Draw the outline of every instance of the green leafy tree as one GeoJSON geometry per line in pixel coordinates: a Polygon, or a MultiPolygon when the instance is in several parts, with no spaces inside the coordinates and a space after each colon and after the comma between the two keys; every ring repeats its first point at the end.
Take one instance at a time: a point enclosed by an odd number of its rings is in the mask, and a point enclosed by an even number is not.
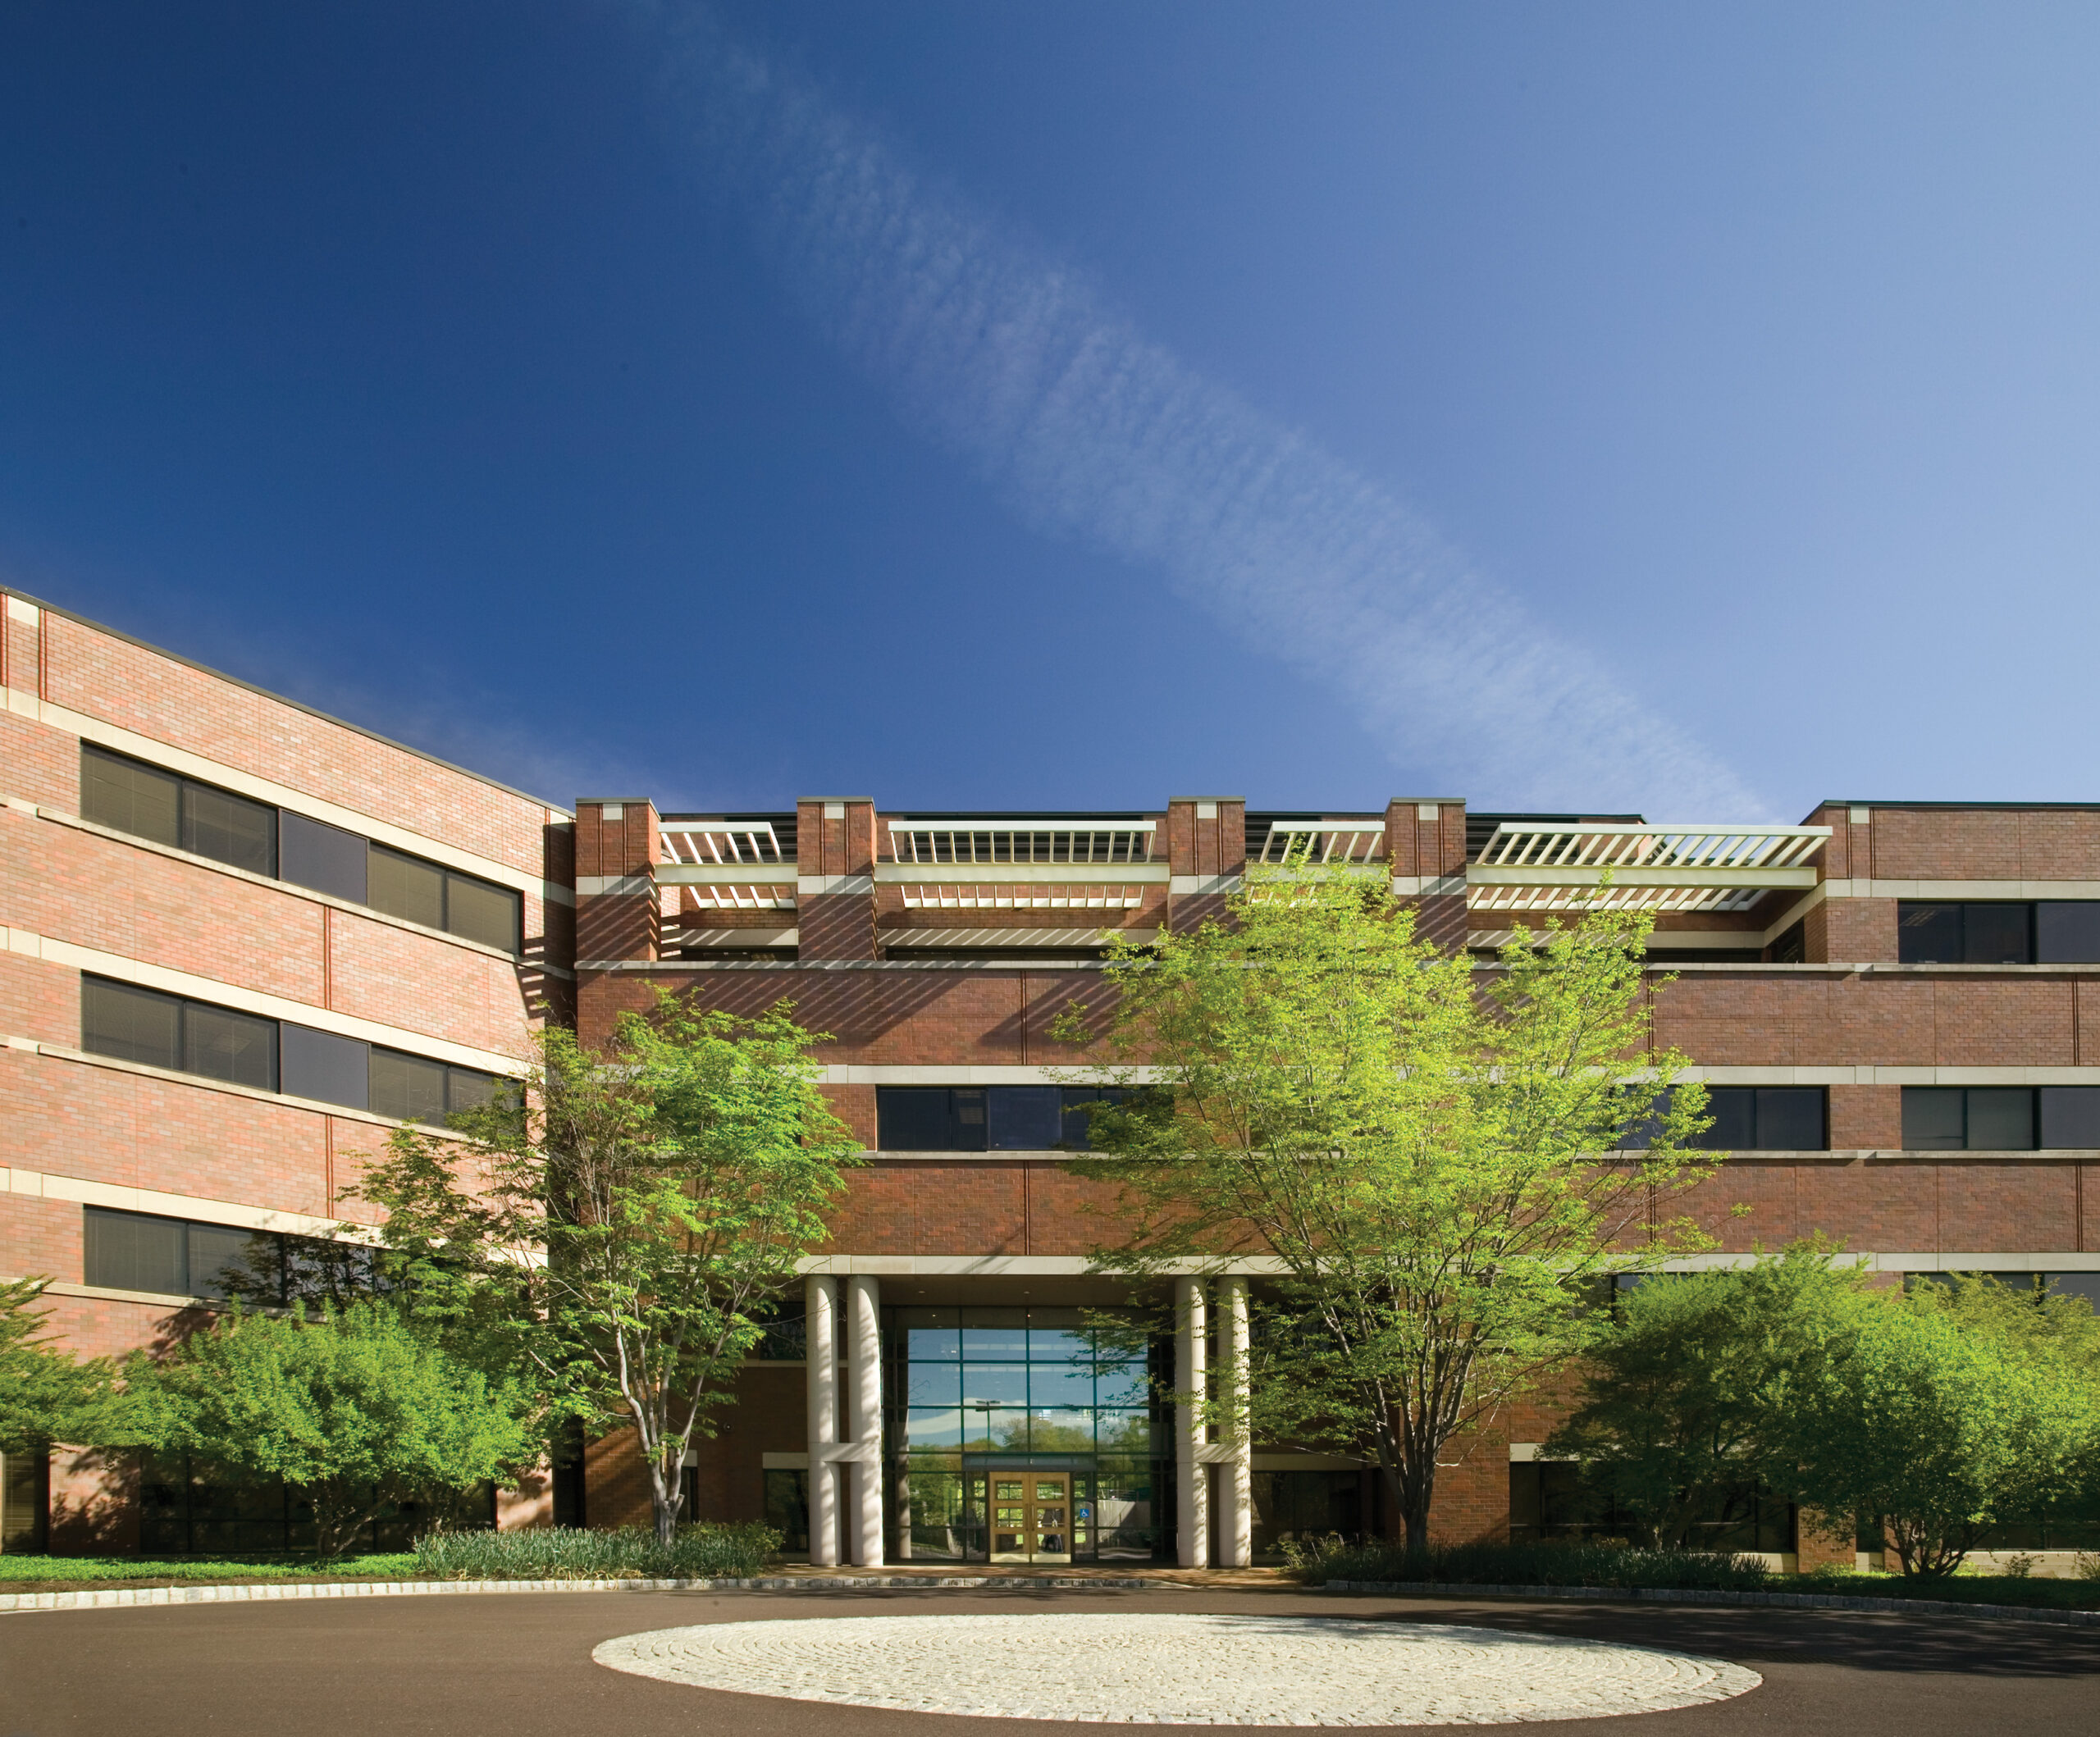
{"type": "Polygon", "coordinates": [[[1791,1498],[1795,1472],[1787,1425],[1806,1384],[1818,1383],[1832,1361],[1842,1361],[1856,1330],[1863,1276],[1818,1247],[1801,1247],[1748,1267],[1655,1279],[1623,1293],[1585,1350],[1579,1402],[1546,1444],[1549,1453],[1580,1460],[1596,1489],[1645,1523],[1656,1543],[1665,1548],[1696,1548],[1705,1527],[1735,1519],[1745,1491],[1760,1483],[1791,1498]]]}
{"type": "Polygon", "coordinates": [[[1377,879],[1299,861],[1235,898],[1229,923],[1166,935],[1153,952],[1113,951],[1107,973],[1116,1000],[1093,1021],[1079,1009],[1060,1028],[1066,1040],[1102,1042],[1110,1062],[1085,1078],[1152,1091],[1092,1112],[1092,1141],[1102,1156],[1072,1167],[1119,1185],[1130,1230],[1097,1251],[1105,1269],[1154,1274],[1263,1256],[1278,1264],[1277,1320],[1261,1336],[1275,1371],[1252,1382],[1254,1429],[1271,1436],[1323,1439],[1376,1458],[1395,1490],[1410,1551],[1424,1549],[1439,1462],[1448,1442],[1568,1359],[1584,1341],[1586,1301],[1609,1274],[1646,1268],[1706,1241],[1669,1210],[1675,1194],[1709,1174],[1713,1156],[1687,1149],[1705,1123],[1704,1087],[1677,1084],[1686,1059],[1654,1047],[1641,958],[1649,919],[1613,911],[1513,941],[1491,972],[1438,951],[1377,879]],[[1639,1126],[1645,1149],[1614,1150],[1639,1126]]]}
{"type": "Polygon", "coordinates": [[[631,1425],[649,1473],[656,1535],[670,1542],[682,1503],[680,1468],[695,1436],[713,1433],[712,1412],[730,1399],[735,1371],[797,1272],[797,1258],[824,1237],[825,1214],[859,1148],[825,1102],[808,1051],[824,1038],[796,1025],[787,1003],[751,1020],[692,1007],[660,992],[649,1015],[623,1014],[602,1052],[590,1051],[564,1029],[543,1032],[522,1100],[454,1117],[454,1137],[412,1128],[398,1132],[356,1191],[386,1212],[385,1266],[417,1311],[530,1375],[555,1416],[594,1428],[631,1425]]]}
{"type": "Polygon", "coordinates": [[[1876,1516],[1906,1575],[1943,1575],[1955,1571],[1990,1525],[2042,1513],[2074,1492],[2096,1432],[2094,1393],[2078,1373],[2034,1352],[2020,1337],[1979,1329],[1955,1307],[1887,1297],[1862,1299],[1850,1345],[1802,1388],[1787,1420],[1797,1489],[1835,1525],[1849,1526],[1854,1516],[1876,1516]]]}
{"type": "Polygon", "coordinates": [[[64,1349],[47,1329],[51,1311],[36,1306],[51,1281],[34,1278],[0,1283],[0,1453],[42,1453],[56,1444],[88,1448],[128,1447],[140,1440],[141,1422],[107,1358],[80,1359],[64,1349]]]}
{"type": "Polygon", "coordinates": [[[236,1312],[185,1341],[163,1363],[135,1359],[130,1380],[149,1411],[153,1445],[240,1473],[279,1478],[302,1490],[313,1502],[317,1555],[331,1561],[390,1506],[512,1476],[537,1450],[526,1394],[514,1387],[491,1387],[482,1374],[449,1355],[386,1303],[366,1302],[317,1319],[236,1312]]]}

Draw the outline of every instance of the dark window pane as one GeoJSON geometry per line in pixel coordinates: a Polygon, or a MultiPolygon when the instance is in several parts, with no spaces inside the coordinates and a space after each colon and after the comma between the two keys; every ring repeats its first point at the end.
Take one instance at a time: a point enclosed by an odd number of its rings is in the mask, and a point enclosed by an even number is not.
{"type": "Polygon", "coordinates": [[[1901,1116],[1905,1150],[1961,1150],[1964,1145],[1963,1092],[1961,1088],[1904,1087],[1901,1090],[1901,1116]]]}
{"type": "Polygon", "coordinates": [[[1964,962],[1976,964],[2025,963],[2031,962],[2030,935],[2031,910],[2026,904],[1970,904],[1964,908],[1964,962]]]}
{"type": "Polygon", "coordinates": [[[187,1072],[267,1091],[277,1090],[276,1022],[195,1002],[185,1002],[184,1009],[185,1069],[187,1072]]]}
{"type": "Polygon", "coordinates": [[[402,1119],[442,1124],[445,1114],[445,1069],[444,1065],[376,1046],[370,1052],[368,1106],[373,1113],[402,1119]]]}
{"type": "Polygon", "coordinates": [[[1957,904],[1901,901],[1898,906],[1899,961],[1907,963],[1958,963],[1964,960],[1962,906],[1957,904]]]}
{"type": "Polygon", "coordinates": [[[897,1151],[985,1151],[987,1130],[984,1090],[959,1090],[940,1087],[878,1087],[878,1148],[897,1151]]]}
{"type": "Polygon", "coordinates": [[[450,933],[514,954],[518,950],[522,906],[521,896],[514,891],[457,873],[448,873],[445,927],[450,933]]]}
{"type": "Polygon", "coordinates": [[[375,845],[370,846],[368,863],[368,904],[382,913],[436,929],[442,929],[444,912],[444,871],[435,865],[375,845]]]}
{"type": "Polygon", "coordinates": [[[280,814],[281,878],[359,905],[366,904],[368,842],[364,837],[286,811],[280,814]]]}
{"type": "Polygon", "coordinates": [[[1091,1112],[1081,1106],[1088,1105],[1121,1105],[1130,1094],[1123,1088],[1084,1087],[1061,1088],[1061,1145],[1068,1150],[1084,1151],[1092,1150],[1090,1133],[1091,1112]]]}
{"type": "Polygon", "coordinates": [[[368,1045],[286,1022],[281,1028],[281,1089],[288,1095],[361,1109],[368,1107],[368,1045]]]}
{"type": "Polygon", "coordinates": [[[276,869],[276,809],[208,786],[185,781],[182,796],[182,849],[259,875],[274,876],[276,869]]]}
{"type": "Polygon", "coordinates": [[[2083,1297],[2100,1312],[2100,1271],[2046,1272],[2039,1276],[2052,1295],[2062,1297],[2083,1297]]]}
{"type": "Polygon", "coordinates": [[[2042,963],[2100,963],[2100,900],[2081,901],[2043,901],[2034,905],[2036,960],[2042,963]]]}
{"type": "Polygon", "coordinates": [[[1618,1139],[1617,1149],[1632,1151],[1649,1151],[1663,1133],[1662,1122],[1669,1112],[1673,1097],[1673,1092],[1664,1092],[1650,1100],[1641,1096],[1639,1101],[1652,1103],[1650,1111],[1629,1124],[1618,1139]]]}
{"type": "Polygon", "coordinates": [[[1732,1151],[1754,1148],[1758,1145],[1755,1126],[1755,1089],[1743,1087],[1709,1087],[1708,1113],[1713,1119],[1713,1126],[1696,1142],[1701,1149],[1732,1151]]]}
{"type": "Polygon", "coordinates": [[[449,1114],[484,1107],[495,1101],[500,1082],[497,1076],[484,1072],[452,1066],[447,1069],[446,1108],[449,1114]]]}
{"type": "Polygon", "coordinates": [[[2040,1146],[2044,1148],[2100,1148],[2100,1087],[2046,1087],[2040,1089],[2040,1146]]]}
{"type": "Polygon", "coordinates": [[[189,1295],[187,1274],[185,1226],[180,1221],[91,1207],[84,1208],[84,1283],[92,1286],[176,1295],[189,1295]]]}
{"type": "Polygon", "coordinates": [[[181,1069],[180,1004],[177,998],[101,979],[83,978],[83,1048],[85,1051],[174,1070],[181,1069]]]}
{"type": "Polygon", "coordinates": [[[793,1555],[809,1549],[808,1498],[808,1472],[797,1470],[768,1470],[762,1472],[766,1524],[782,1534],[783,1551],[793,1555]]]}
{"type": "Polygon", "coordinates": [[[180,779],[172,775],[84,744],[81,750],[81,815],[85,820],[171,847],[180,846],[180,779]]]}
{"type": "Polygon", "coordinates": [[[2032,1088],[1988,1088],[1967,1087],[1967,1147],[1978,1150],[2027,1150],[2034,1147],[2034,1094],[2032,1088]]]}
{"type": "Polygon", "coordinates": [[[988,1144],[991,1150],[1048,1151],[1057,1146],[1061,1133],[1061,1091],[1057,1086],[990,1087],[986,1092],[988,1144]]]}
{"type": "Polygon", "coordinates": [[[186,1226],[190,1294],[217,1298],[237,1297],[258,1303],[276,1304],[282,1299],[282,1261],[281,1241],[272,1234],[219,1225],[191,1223],[186,1226]]]}
{"type": "Polygon", "coordinates": [[[1769,1151],[1815,1151],[1827,1149],[1824,1089],[1820,1087],[1756,1087],[1756,1149],[1769,1151]]]}

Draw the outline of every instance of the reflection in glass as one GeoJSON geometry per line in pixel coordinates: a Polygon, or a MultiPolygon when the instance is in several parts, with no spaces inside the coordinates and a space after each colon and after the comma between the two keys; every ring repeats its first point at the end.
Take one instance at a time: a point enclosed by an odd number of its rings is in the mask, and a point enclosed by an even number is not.
{"type": "Polygon", "coordinates": [[[1029,1397],[1029,1366],[1024,1363],[985,1363],[965,1365],[962,1376],[963,1397],[966,1404],[975,1405],[984,1403],[1025,1405],[1029,1397]]]}
{"type": "Polygon", "coordinates": [[[952,1452],[961,1447],[964,1433],[963,1413],[953,1408],[930,1408],[913,1406],[906,1411],[906,1445],[907,1452],[952,1452]]]}
{"type": "Polygon", "coordinates": [[[954,1363],[915,1363],[907,1365],[906,1402],[913,1406],[959,1404],[961,1396],[961,1368],[954,1363]]]}

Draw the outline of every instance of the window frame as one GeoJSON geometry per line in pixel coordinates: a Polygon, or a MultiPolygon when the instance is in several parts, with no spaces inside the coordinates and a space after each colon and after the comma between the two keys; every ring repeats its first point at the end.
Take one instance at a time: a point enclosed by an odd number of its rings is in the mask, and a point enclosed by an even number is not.
{"type": "Polygon", "coordinates": [[[409,923],[520,959],[523,956],[524,896],[518,889],[394,846],[300,812],[266,802],[83,739],[80,743],[80,808],[83,820],[159,848],[172,849],[211,863],[354,905],[391,920],[409,923]],[[169,781],[175,786],[175,838],[171,841],[88,814],[89,763],[98,759],[169,781]],[[339,889],[285,876],[283,837],[287,816],[303,825],[358,841],[364,847],[363,896],[352,900],[339,889]],[[197,849],[184,841],[190,831],[192,790],[247,807],[267,818],[267,868],[197,849]],[[387,910],[372,901],[371,864],[375,852],[435,873],[438,882],[438,921],[432,925],[387,910]],[[453,909],[454,883],[503,902],[509,915],[508,937],[500,943],[456,926],[453,909]]]}
{"type": "Polygon", "coordinates": [[[1924,1151],[2033,1151],[2083,1149],[2067,1147],[2048,1147],[2042,1145],[2043,1092],[2058,1088],[2029,1087],[1914,1086],[1901,1087],[1902,1119],[1901,1150],[1924,1151]],[[2028,1101],[2028,1144],[2014,1146],[1975,1144],[1970,1099],[1973,1092],[2024,1093],[2028,1101]],[[1958,1145],[1914,1145],[1911,1108],[1919,1099],[1913,1095],[1927,1093],[1961,1095],[1961,1143],[1958,1145]]]}
{"type": "Polygon", "coordinates": [[[82,971],[80,1000],[81,1051],[139,1065],[153,1066],[163,1071],[281,1096],[281,1022],[235,1008],[152,988],[99,973],[82,971]],[[90,985],[170,1004],[175,1011],[175,1060],[172,1065],[142,1061],[95,1046],[89,1025],[90,985]],[[193,1012],[225,1017],[268,1028],[268,1083],[262,1084],[192,1066],[190,1026],[193,1012]]]}
{"type": "Polygon", "coordinates": [[[280,813],[279,807],[84,739],[80,740],[80,818],[111,831],[267,879],[280,879],[280,813]],[[176,788],[175,838],[171,841],[158,838],[89,814],[89,763],[98,759],[139,771],[172,782],[176,788]],[[254,811],[267,818],[267,868],[258,869],[249,862],[197,848],[194,833],[193,793],[203,793],[254,811]]]}

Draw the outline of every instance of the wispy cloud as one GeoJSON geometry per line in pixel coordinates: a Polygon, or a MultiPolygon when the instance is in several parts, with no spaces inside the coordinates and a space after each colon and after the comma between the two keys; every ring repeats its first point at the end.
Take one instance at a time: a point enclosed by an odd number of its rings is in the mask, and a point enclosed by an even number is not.
{"type": "Polygon", "coordinates": [[[1389,490],[1186,364],[1117,313],[1078,271],[920,171],[878,127],[847,113],[813,82],[728,37],[708,12],[673,12],[667,108],[714,178],[755,212],[762,244],[789,293],[854,364],[892,393],[905,419],[966,462],[1029,524],[1152,568],[1248,642],[1337,692],[1394,761],[1484,803],[1632,807],[1668,819],[1760,818],[1769,808],[1711,751],[1627,691],[1591,652],[1555,636],[1389,490]]]}

